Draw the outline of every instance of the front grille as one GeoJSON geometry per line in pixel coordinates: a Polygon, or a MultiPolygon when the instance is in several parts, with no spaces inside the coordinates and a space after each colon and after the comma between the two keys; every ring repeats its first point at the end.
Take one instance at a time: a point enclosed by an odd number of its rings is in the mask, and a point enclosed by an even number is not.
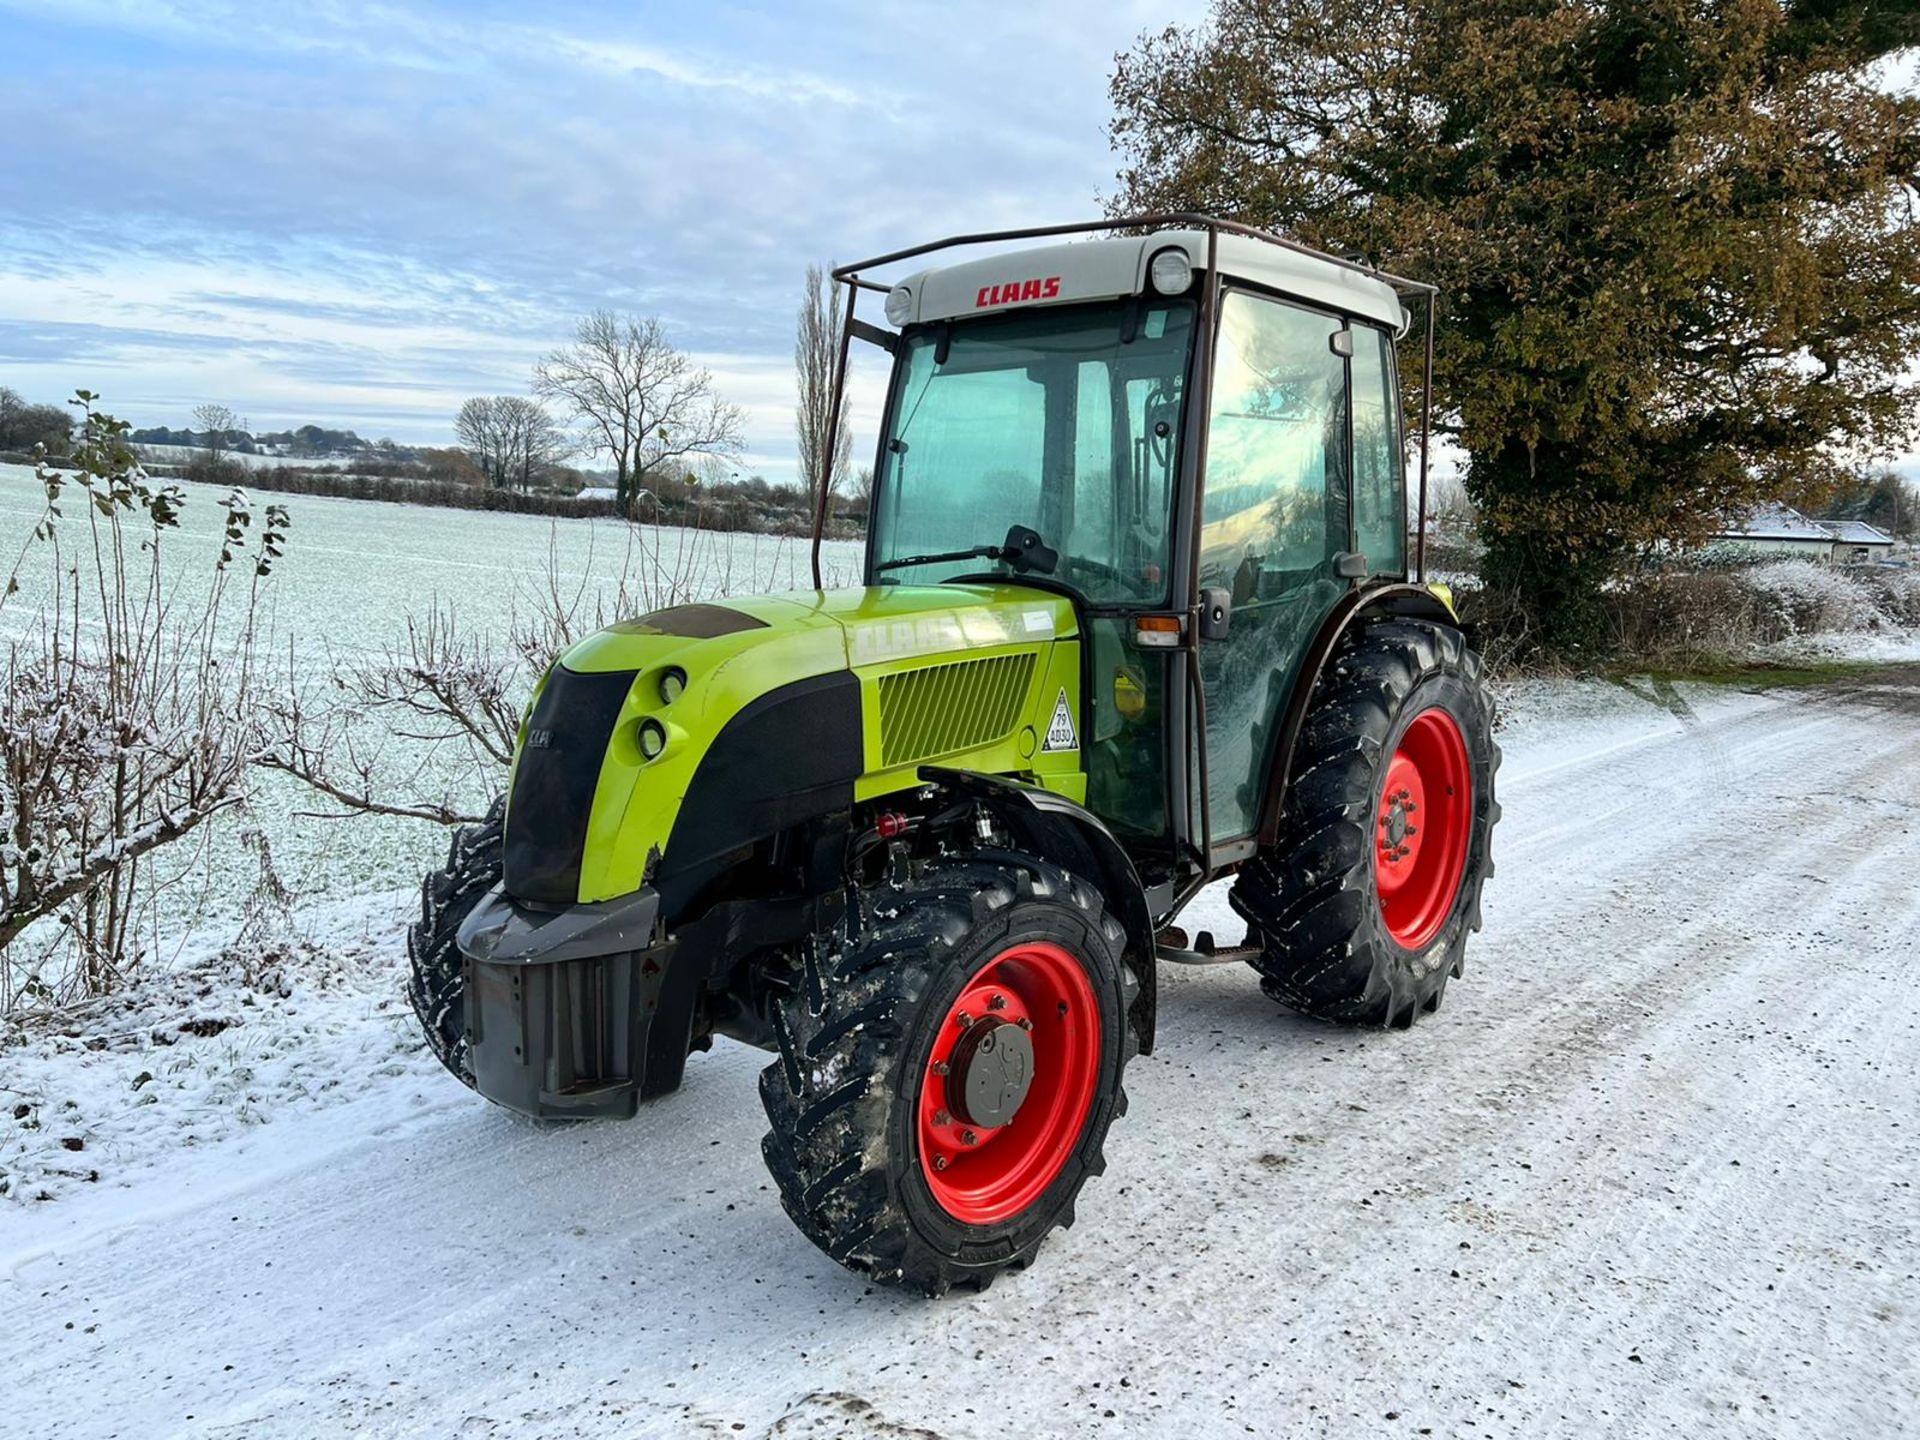
{"type": "Polygon", "coordinates": [[[637,671],[581,673],[554,666],[528,720],[525,742],[518,757],[506,818],[503,852],[503,882],[506,893],[516,899],[546,903],[571,903],[578,899],[581,866],[593,798],[610,737],[637,671]]]}
{"type": "Polygon", "coordinates": [[[1035,666],[1034,651],[937,665],[881,677],[878,681],[882,761],[884,768],[917,762],[994,742],[1010,733],[1019,720],[1035,666]]]}

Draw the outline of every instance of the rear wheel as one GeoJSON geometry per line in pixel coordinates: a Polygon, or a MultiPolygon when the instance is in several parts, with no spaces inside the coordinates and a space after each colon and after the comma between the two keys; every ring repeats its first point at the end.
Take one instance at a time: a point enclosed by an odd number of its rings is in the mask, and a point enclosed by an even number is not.
{"type": "Polygon", "coordinates": [[[408,930],[407,945],[410,967],[408,996],[431,1049],[447,1070],[471,1088],[475,1083],[469,1056],[465,987],[465,961],[455,941],[459,926],[480,899],[501,880],[504,796],[494,800],[483,823],[459,828],[453,835],[446,865],[423,880],[420,918],[408,930]]]}
{"type": "Polygon", "coordinates": [[[1257,967],[1267,993],[1284,1004],[1322,1018],[1359,1024],[1405,1026],[1439,1006],[1447,981],[1462,974],[1467,935],[1480,927],[1481,885],[1493,873],[1489,839],[1499,811],[1493,786],[1500,753],[1492,738],[1493,708],[1479,659],[1454,627],[1394,618],[1365,625],[1350,637],[1317,684],[1296,752],[1294,773],[1276,842],[1240,873],[1230,898],[1261,944],[1257,967]]]}
{"type": "Polygon", "coordinates": [[[1035,857],[996,852],[934,862],[906,884],[853,894],[844,924],[813,942],[799,982],[775,1014],[780,1058],[763,1072],[760,1092],[771,1127],[762,1148],[787,1212],[810,1240],[849,1269],[931,1295],[961,1284],[983,1289],[1000,1270],[1028,1264],[1047,1233],[1072,1222],[1074,1201],[1085,1179],[1104,1170],[1103,1143],[1110,1122],[1126,1108],[1120,1078],[1133,1041],[1125,1018],[1138,984],[1123,959],[1125,933],[1088,882],[1035,857]]]}

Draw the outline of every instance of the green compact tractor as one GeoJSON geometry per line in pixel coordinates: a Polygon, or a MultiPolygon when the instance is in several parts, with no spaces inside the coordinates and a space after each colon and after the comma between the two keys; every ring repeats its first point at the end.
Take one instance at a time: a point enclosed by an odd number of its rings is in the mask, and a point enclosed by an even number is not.
{"type": "Polygon", "coordinates": [[[1326,1021],[1399,1028],[1437,1007],[1479,919],[1496,806],[1491,701],[1447,593],[1412,566],[1396,342],[1423,296],[1431,378],[1432,290],[1225,220],[1185,214],[954,239],[849,266],[835,413],[853,339],[892,356],[861,587],[821,587],[817,515],[813,591],[674,606],[612,626],[570,648],[538,684],[500,812],[458,836],[410,937],[413,1005],[447,1069],[491,1100],[542,1119],[622,1117],[680,1085],[687,1057],[721,1035],[766,1049],[764,1156],[789,1215],[810,1240],[851,1270],[932,1294],[1026,1265],[1103,1162],[1129,1059],[1154,1045],[1158,963],[1245,962],[1273,1000],[1326,1021]],[[1175,928],[1182,909],[1208,882],[1228,875],[1246,938],[1225,943],[1175,928]],[[1045,241],[883,282],[872,273],[957,245],[1045,241]],[[885,328],[854,316],[861,291],[884,293],[885,328]]]}

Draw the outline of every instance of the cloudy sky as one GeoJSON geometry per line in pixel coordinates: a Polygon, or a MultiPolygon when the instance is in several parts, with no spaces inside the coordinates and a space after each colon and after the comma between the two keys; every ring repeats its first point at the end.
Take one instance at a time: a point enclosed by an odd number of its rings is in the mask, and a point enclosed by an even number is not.
{"type": "Polygon", "coordinates": [[[1106,82],[1113,54],[1144,29],[1199,18],[1202,0],[1081,0],[963,5],[886,0],[810,0],[806,5],[518,3],[220,3],[216,0],[0,0],[0,384],[52,401],[84,385],[137,423],[184,423],[194,403],[221,400],[262,428],[313,421],[414,442],[443,442],[464,396],[524,391],[531,363],[595,306],[656,314],[749,413],[749,466],[779,480],[792,477],[792,319],[807,262],[850,259],[954,231],[1090,217],[1112,185],[1106,82]]]}

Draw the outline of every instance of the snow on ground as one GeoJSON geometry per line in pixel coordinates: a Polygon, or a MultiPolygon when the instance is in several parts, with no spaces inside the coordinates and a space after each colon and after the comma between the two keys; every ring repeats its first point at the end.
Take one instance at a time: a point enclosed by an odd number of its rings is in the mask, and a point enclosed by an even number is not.
{"type": "MultiPolygon", "coordinates": [[[[179,968],[152,976],[121,995],[75,1005],[56,1014],[0,1022],[0,1221],[45,1207],[65,1223],[72,1209],[152,1185],[175,1186],[203,1158],[214,1172],[228,1172],[254,1132],[289,1116],[305,1121],[314,1114],[366,1098],[370,1083],[408,1076],[436,1080],[444,1074],[420,1048],[411,1011],[397,985],[401,927],[411,918],[417,897],[411,891],[325,904],[299,922],[298,931],[248,951],[248,957],[188,952],[179,968]]],[[[27,1230],[8,1225],[9,1238],[27,1230]]]]}
{"type": "Polygon", "coordinates": [[[1920,631],[1881,631],[1869,633],[1831,633],[1792,638],[1764,648],[1756,658],[1764,663],[1787,665],[1836,661],[1881,664],[1920,662],[1920,631]]]}
{"type": "MultiPolygon", "coordinates": [[[[1465,980],[1411,1033],[1353,1033],[1306,1022],[1269,1004],[1243,969],[1163,970],[1160,1047],[1129,1070],[1130,1107],[1072,1229],[986,1295],[928,1303],[866,1286],[820,1257],[787,1223],[759,1163],[758,1053],[725,1043],[690,1064],[687,1086],[626,1125],[542,1128],[477,1101],[420,1054],[399,996],[401,897],[345,904],[308,921],[315,952],[250,980],[212,969],[186,1016],[238,1023],[187,1034],[158,999],[68,1018],[67,1031],[0,1050],[0,1162],[22,1178],[0,1205],[0,1337],[7,1413],[58,1436],[987,1436],[1484,1435],[1887,1436],[1920,1431],[1920,1114],[1911,961],[1920,940],[1920,673],[1909,668],[1790,693],[1541,683],[1509,694],[1499,865],[1465,980]]],[[[1218,888],[1198,901],[1194,922],[1233,932],[1218,888]]]]}

